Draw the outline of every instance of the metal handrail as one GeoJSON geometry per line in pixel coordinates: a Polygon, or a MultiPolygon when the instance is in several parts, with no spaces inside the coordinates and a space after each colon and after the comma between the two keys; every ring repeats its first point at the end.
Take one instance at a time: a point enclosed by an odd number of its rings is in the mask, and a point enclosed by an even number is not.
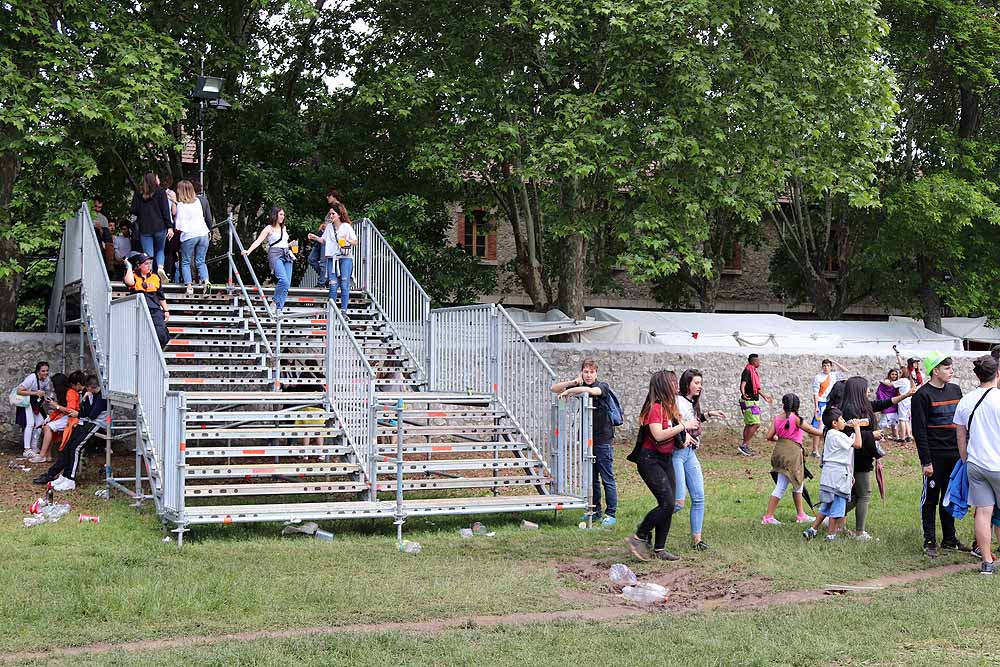
{"type": "Polygon", "coordinates": [[[387,325],[398,340],[404,343],[406,350],[417,369],[419,376],[426,380],[430,374],[427,366],[428,344],[428,322],[431,304],[430,298],[419,283],[370,219],[364,218],[355,225],[361,253],[361,268],[354,277],[356,286],[364,290],[384,318],[387,325]]]}
{"type": "MultiPolygon", "coordinates": [[[[257,292],[261,297],[269,317],[274,317],[274,314],[269,305],[266,298],[262,287],[247,255],[243,255],[245,249],[233,223],[232,214],[227,218],[228,222],[230,237],[230,245],[229,254],[231,259],[233,254],[232,242],[235,241],[236,247],[240,254],[243,258],[257,292]]],[[[242,287],[242,280],[236,267],[232,266],[234,272],[242,287]]],[[[246,294],[245,288],[243,288],[244,294],[246,294]]]]}
{"type": "Polygon", "coordinates": [[[377,450],[375,442],[374,391],[376,375],[350,330],[348,322],[337,306],[330,300],[327,310],[326,371],[327,381],[327,403],[339,422],[348,443],[354,451],[364,476],[369,481],[369,500],[375,500],[377,496],[377,457],[373,455],[377,450]]]}
{"type": "MultiPolygon", "coordinates": [[[[273,385],[277,390],[281,385],[281,378],[282,350],[281,346],[282,326],[282,322],[285,320],[307,319],[317,315],[327,316],[327,310],[321,309],[312,309],[303,311],[291,311],[276,313],[274,320],[275,324],[275,341],[273,359],[273,385]]],[[[325,324],[325,320],[321,323],[325,324]]]]}

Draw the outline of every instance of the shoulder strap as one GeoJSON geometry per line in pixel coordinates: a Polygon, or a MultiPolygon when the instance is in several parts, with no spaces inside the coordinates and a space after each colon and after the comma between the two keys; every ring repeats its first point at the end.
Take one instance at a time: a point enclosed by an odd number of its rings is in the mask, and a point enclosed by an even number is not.
{"type": "Polygon", "coordinates": [[[269,248],[274,247],[277,243],[281,242],[285,232],[285,228],[286,227],[282,226],[279,232],[279,238],[273,242],[269,244],[269,248]]]}
{"type": "Polygon", "coordinates": [[[982,396],[976,404],[970,414],[967,424],[967,431],[971,436],[971,424],[976,411],[980,406],[986,398],[989,393],[992,389],[992,386],[986,390],[982,396]]]}

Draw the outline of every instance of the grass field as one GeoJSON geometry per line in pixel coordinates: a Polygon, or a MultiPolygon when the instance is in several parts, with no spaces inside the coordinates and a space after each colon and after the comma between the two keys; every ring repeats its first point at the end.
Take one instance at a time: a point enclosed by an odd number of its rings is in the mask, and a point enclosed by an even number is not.
{"type": "MultiPolygon", "coordinates": [[[[653,502],[629,463],[619,461],[620,525],[614,530],[579,531],[579,515],[525,514],[542,526],[537,532],[520,530],[521,516],[484,517],[497,536],[463,540],[456,531],[475,519],[459,517],[408,522],[405,536],[424,545],[420,555],[397,552],[390,523],[335,523],[325,526],[338,534],[332,543],[278,537],[278,525],[197,528],[181,550],[162,542],[158,521],[149,514],[139,515],[123,501],[101,502],[90,495],[96,486],[84,487],[77,496],[84,507],[101,509],[102,523],[80,525],[68,517],[56,524],[24,529],[17,511],[0,513],[0,655],[98,643],[255,630],[445,619],[468,616],[581,609],[622,604],[607,586],[606,570],[614,562],[629,562],[642,580],[665,582],[674,592],[669,611],[611,623],[568,623],[397,636],[328,636],[251,642],[137,654],[112,653],[72,658],[73,664],[237,664],[397,664],[402,661],[431,664],[569,664],[607,654],[618,664],[646,664],[657,659],[691,665],[732,664],[977,664],[976,641],[996,627],[1000,602],[992,580],[963,573],[873,594],[862,603],[857,597],[731,612],[723,607],[726,600],[763,600],[774,591],[803,590],[953,563],[974,563],[968,555],[948,554],[931,561],[920,553],[918,466],[913,452],[897,447],[886,461],[887,501],[873,500],[868,527],[879,542],[805,543],[793,522],[790,497],[778,510],[783,526],[758,525],[771,485],[767,455],[750,460],[736,457],[721,437],[702,452],[708,499],[705,535],[713,550],[702,553],[689,549],[687,514],[677,515],[668,545],[684,558],[678,563],[631,564],[622,541],[653,502]],[[706,610],[706,599],[724,608],[706,610]]],[[[960,538],[971,542],[971,520],[960,523],[960,538]]]]}

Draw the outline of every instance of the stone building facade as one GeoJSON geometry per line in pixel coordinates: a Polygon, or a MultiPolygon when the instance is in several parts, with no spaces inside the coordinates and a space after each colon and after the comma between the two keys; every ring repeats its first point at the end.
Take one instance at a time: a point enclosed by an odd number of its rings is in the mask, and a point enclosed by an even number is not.
{"type": "MultiPolygon", "coordinates": [[[[759,248],[738,245],[733,248],[731,260],[722,272],[717,308],[718,312],[755,312],[789,314],[812,312],[809,305],[788,306],[772,290],[768,282],[770,260],[780,243],[771,225],[763,224],[762,229],[764,240],[759,248]]],[[[510,222],[494,211],[475,208],[466,209],[457,202],[449,208],[453,225],[449,231],[449,241],[464,248],[486,265],[497,267],[498,272],[515,257],[515,247],[510,222]]],[[[599,294],[588,291],[585,298],[585,308],[605,307],[610,308],[658,310],[665,308],[655,297],[649,285],[633,282],[623,268],[614,272],[618,288],[599,294]]],[[[509,278],[498,286],[499,293],[482,295],[481,302],[531,308],[531,302],[511,273],[507,273],[509,278]]],[[[850,308],[846,313],[851,316],[884,317],[887,313],[885,309],[873,303],[863,303],[850,308]]]]}

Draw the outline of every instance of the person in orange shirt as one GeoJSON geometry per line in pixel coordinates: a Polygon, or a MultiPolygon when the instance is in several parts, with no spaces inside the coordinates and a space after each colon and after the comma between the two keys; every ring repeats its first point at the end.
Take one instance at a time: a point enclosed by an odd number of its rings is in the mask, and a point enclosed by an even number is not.
{"type": "Polygon", "coordinates": [[[62,374],[57,374],[52,377],[52,382],[55,389],[55,399],[47,401],[50,412],[43,427],[42,448],[38,455],[29,459],[33,463],[40,463],[53,461],[50,455],[53,438],[56,433],[60,434],[60,445],[64,436],[71,432],[79,416],[80,396],[87,377],[81,372],[77,370],[68,377],[62,374]]]}
{"type": "MultiPolygon", "coordinates": [[[[840,379],[846,379],[845,375],[849,373],[849,369],[843,365],[831,359],[824,359],[821,364],[821,372],[814,377],[812,385],[813,413],[812,426],[815,430],[823,428],[822,415],[827,405],[831,389],[840,379]],[[833,370],[835,365],[839,371],[833,370]]],[[[810,455],[814,458],[819,458],[819,444],[822,436],[812,435],[812,451],[810,455]]]]}

